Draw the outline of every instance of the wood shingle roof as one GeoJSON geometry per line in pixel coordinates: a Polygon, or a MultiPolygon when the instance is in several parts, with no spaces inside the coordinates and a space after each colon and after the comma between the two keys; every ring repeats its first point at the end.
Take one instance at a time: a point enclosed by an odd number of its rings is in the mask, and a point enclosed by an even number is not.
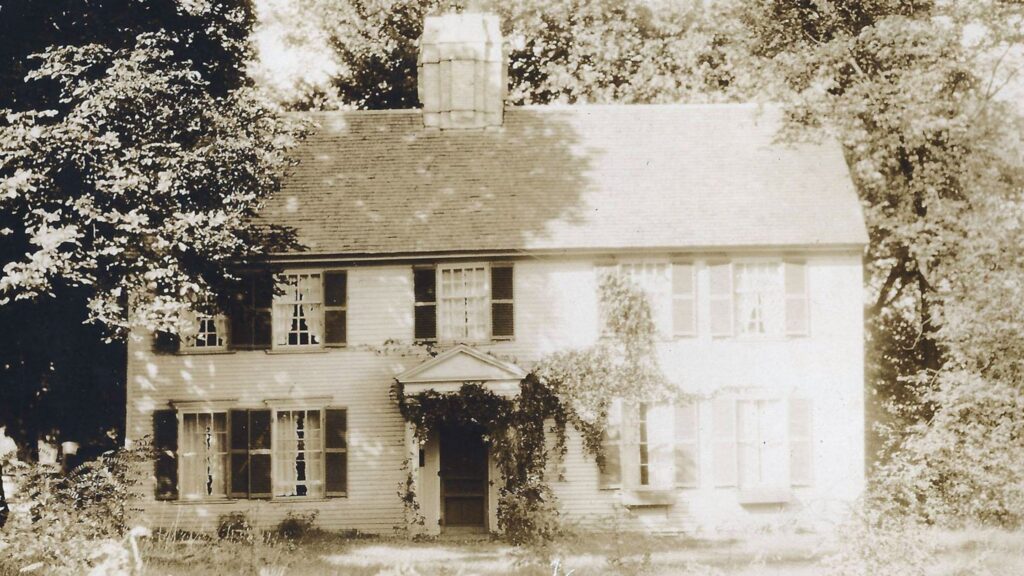
{"type": "Polygon", "coordinates": [[[840,146],[834,142],[786,144],[776,142],[781,116],[777,110],[749,105],[655,105],[629,106],[508,107],[503,127],[496,130],[451,131],[423,130],[419,110],[321,112],[308,114],[318,127],[297,150],[298,165],[261,216],[278,225],[294,227],[307,255],[380,255],[490,251],[526,251],[664,249],[686,250],[773,247],[857,246],[868,242],[862,213],[840,146]]]}

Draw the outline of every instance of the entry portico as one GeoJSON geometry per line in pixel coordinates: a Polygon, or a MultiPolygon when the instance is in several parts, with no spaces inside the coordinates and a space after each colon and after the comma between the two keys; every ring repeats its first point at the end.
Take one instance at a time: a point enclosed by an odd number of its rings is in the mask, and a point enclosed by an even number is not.
{"type": "MultiPolygon", "coordinates": [[[[497,531],[497,503],[500,474],[492,453],[484,440],[482,426],[461,425],[445,427],[433,433],[419,446],[409,446],[416,466],[413,475],[417,497],[424,520],[424,533],[497,531]]],[[[474,383],[500,396],[513,396],[519,393],[520,382],[528,374],[521,367],[466,345],[459,345],[396,376],[405,397],[431,391],[442,394],[458,392],[465,383],[474,383]]]]}

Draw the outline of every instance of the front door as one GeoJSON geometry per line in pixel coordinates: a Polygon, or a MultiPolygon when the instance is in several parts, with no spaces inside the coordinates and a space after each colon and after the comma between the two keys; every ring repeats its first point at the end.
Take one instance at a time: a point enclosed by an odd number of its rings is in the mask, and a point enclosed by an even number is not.
{"type": "Polygon", "coordinates": [[[440,471],[443,526],[448,527],[471,527],[486,528],[487,494],[487,450],[482,438],[482,429],[469,427],[451,427],[440,430],[440,471]]]}

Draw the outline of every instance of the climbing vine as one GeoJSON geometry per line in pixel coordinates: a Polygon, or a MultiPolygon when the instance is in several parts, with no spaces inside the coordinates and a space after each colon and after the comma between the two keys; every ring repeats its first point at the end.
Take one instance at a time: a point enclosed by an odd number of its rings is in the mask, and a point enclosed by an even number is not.
{"type": "Polygon", "coordinates": [[[549,540],[558,532],[558,509],[545,476],[550,455],[560,459],[567,451],[567,427],[571,424],[582,436],[584,448],[603,468],[602,440],[612,399],[618,398],[628,403],[670,400],[680,395],[678,387],[667,381],[660,368],[656,352],[656,329],[645,293],[620,274],[603,274],[598,285],[605,335],[594,345],[581,349],[558,352],[541,359],[520,383],[520,393],[513,397],[498,396],[479,383],[467,382],[455,393],[444,394],[431,390],[407,396],[398,388],[399,405],[403,418],[413,424],[416,438],[422,442],[444,426],[478,426],[500,469],[503,482],[499,488],[498,525],[509,541],[518,544],[549,540]],[[547,447],[548,432],[554,436],[553,447],[547,447]]]}

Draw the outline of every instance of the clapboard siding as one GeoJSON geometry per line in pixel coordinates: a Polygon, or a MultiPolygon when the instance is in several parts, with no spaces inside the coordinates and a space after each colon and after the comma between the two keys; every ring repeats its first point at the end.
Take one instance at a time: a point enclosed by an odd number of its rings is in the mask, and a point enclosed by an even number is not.
{"type": "MultiPolygon", "coordinates": [[[[255,405],[267,399],[327,396],[349,410],[349,497],[309,502],[244,501],[209,504],[147,502],[153,522],[187,528],[210,527],[221,513],[243,510],[266,525],[279,521],[288,511],[317,510],[323,528],[389,532],[404,521],[397,487],[405,480],[406,427],[390,394],[394,376],[426,359],[421,352],[382,344],[412,341],[412,268],[408,265],[364,266],[349,269],[348,348],[302,353],[243,352],[205,355],[153,354],[148,338],[138,336],[129,343],[128,438],[151,434],[151,412],[177,400],[237,400],[240,405],[255,405]]],[[[708,396],[725,387],[750,387],[799,394],[813,400],[814,484],[795,490],[799,501],[773,515],[755,514],[737,504],[735,489],[713,487],[709,403],[702,403],[699,460],[701,486],[677,491],[676,505],[635,512],[624,517],[625,526],[660,531],[687,531],[699,526],[724,529],[797,516],[809,510],[840,510],[843,503],[854,500],[863,489],[863,334],[860,254],[852,253],[806,255],[810,295],[810,336],[756,340],[710,338],[708,298],[709,276],[704,257],[696,255],[698,336],[658,342],[660,361],[670,379],[685,391],[708,396]]],[[[479,347],[527,368],[548,352],[592,344],[597,336],[597,278],[592,257],[548,256],[515,260],[515,340],[479,347]]],[[[582,522],[600,522],[621,511],[619,491],[598,489],[598,469],[592,458],[583,453],[578,435],[573,432],[563,468],[566,479],[551,483],[564,512],[582,522]]],[[[145,488],[152,495],[152,478],[145,488]]]]}

